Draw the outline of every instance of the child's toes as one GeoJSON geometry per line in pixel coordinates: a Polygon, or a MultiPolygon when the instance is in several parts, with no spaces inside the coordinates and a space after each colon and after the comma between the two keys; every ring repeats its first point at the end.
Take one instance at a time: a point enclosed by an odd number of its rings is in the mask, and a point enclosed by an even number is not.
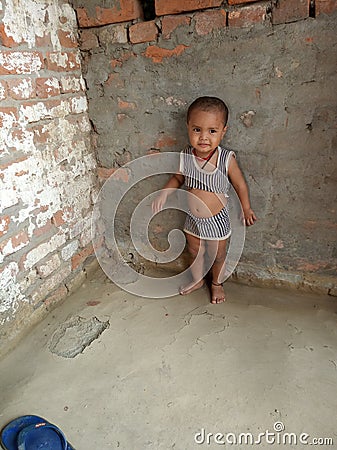
{"type": "Polygon", "coordinates": [[[212,282],[211,289],[211,303],[213,304],[217,304],[221,303],[225,301],[225,295],[224,290],[222,284],[220,284],[212,282]]]}

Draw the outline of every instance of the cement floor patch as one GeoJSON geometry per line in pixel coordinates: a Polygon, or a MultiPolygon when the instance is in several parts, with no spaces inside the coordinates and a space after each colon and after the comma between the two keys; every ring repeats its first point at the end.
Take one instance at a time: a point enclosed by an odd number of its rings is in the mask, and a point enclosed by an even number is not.
{"type": "Polygon", "coordinates": [[[49,348],[52,353],[67,358],[73,358],[84,351],[84,349],[90,345],[94,340],[98,338],[101,334],[109,325],[109,321],[103,322],[100,321],[95,317],[87,319],[77,316],[78,317],[72,317],[58,327],[58,328],[54,333],[49,343],[49,348]]]}

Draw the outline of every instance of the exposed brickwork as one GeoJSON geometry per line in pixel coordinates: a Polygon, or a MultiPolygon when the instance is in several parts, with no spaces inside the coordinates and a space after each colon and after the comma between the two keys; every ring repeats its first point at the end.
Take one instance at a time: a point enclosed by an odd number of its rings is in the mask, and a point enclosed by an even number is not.
{"type": "Polygon", "coordinates": [[[253,3],[261,0],[228,0],[228,4],[231,5],[240,5],[249,3],[253,3]]]}
{"type": "Polygon", "coordinates": [[[228,25],[231,27],[247,27],[257,23],[262,23],[265,21],[267,16],[266,11],[266,4],[258,4],[256,5],[246,6],[234,11],[230,11],[228,14],[228,25]]]}
{"type": "Polygon", "coordinates": [[[140,18],[142,17],[142,10],[140,0],[118,0],[113,8],[106,8],[98,6],[95,9],[95,16],[91,15],[89,10],[83,7],[76,8],[80,27],[86,28],[87,27],[92,27],[105,25],[115,23],[128,21],[140,18]]]}
{"type": "Polygon", "coordinates": [[[223,2],[222,0],[187,0],[183,1],[179,0],[155,0],[155,6],[156,14],[159,16],[164,15],[175,14],[188,11],[192,11],[197,10],[221,6],[223,2]]]}
{"type": "Polygon", "coordinates": [[[155,41],[158,35],[158,29],[156,25],[153,21],[148,22],[141,22],[131,26],[129,29],[131,43],[141,43],[155,41]]]}
{"type": "Polygon", "coordinates": [[[151,46],[147,47],[146,52],[145,50],[144,56],[151,58],[154,63],[160,63],[162,62],[164,58],[169,58],[174,56],[178,56],[182,53],[184,52],[187,47],[183,44],[179,45],[173,49],[168,49],[162,48],[158,46],[151,46]]]}
{"type": "Polygon", "coordinates": [[[272,14],[272,24],[279,24],[291,22],[304,19],[309,17],[309,12],[310,0],[298,0],[294,2],[292,1],[290,2],[286,0],[279,0],[276,5],[273,5],[272,14]]]}
{"type": "Polygon", "coordinates": [[[172,32],[178,28],[179,27],[185,25],[189,26],[191,22],[191,18],[189,16],[179,15],[173,15],[171,16],[164,16],[161,21],[162,25],[162,35],[164,39],[170,39],[172,32]]]}
{"type": "Polygon", "coordinates": [[[81,31],[80,36],[80,45],[82,50],[88,50],[99,47],[98,39],[96,35],[92,30],[88,29],[85,29],[81,31]]]}
{"type": "Polygon", "coordinates": [[[315,10],[316,16],[320,15],[321,14],[331,14],[337,11],[337,0],[315,0],[315,10]]]}
{"type": "Polygon", "coordinates": [[[0,177],[2,184],[0,228],[0,326],[0,339],[15,337],[14,329],[20,331],[22,314],[26,315],[24,323],[29,324],[43,316],[43,309],[60,300],[69,293],[64,283],[72,276],[71,257],[77,252],[84,252],[76,268],[77,273],[82,272],[86,261],[86,249],[89,244],[88,232],[80,229],[80,241],[72,235],[74,227],[82,221],[88,223],[92,204],[91,192],[96,184],[96,165],[90,138],[91,128],[87,113],[87,101],[82,73],[75,11],[65,2],[35,1],[19,3],[13,0],[0,3],[0,40],[3,48],[0,54],[0,177]]]}
{"type": "Polygon", "coordinates": [[[197,34],[202,36],[210,33],[214,30],[219,28],[226,27],[226,19],[227,13],[223,10],[216,10],[214,11],[200,12],[195,15],[195,29],[197,34]]]}

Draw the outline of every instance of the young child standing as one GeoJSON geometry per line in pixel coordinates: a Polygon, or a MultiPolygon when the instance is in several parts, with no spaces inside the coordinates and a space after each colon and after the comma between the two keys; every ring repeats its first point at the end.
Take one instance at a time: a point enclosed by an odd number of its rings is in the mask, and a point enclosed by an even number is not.
{"type": "Polygon", "coordinates": [[[163,207],[170,193],[184,184],[189,192],[188,199],[188,212],[184,228],[187,240],[188,250],[192,260],[190,265],[193,281],[180,289],[180,294],[185,295],[190,293],[204,285],[204,258],[207,254],[213,262],[211,270],[211,303],[220,303],[224,301],[223,278],[226,254],[226,244],[231,232],[228,208],[228,191],[231,183],[236,191],[242,206],[245,223],[249,226],[255,223],[256,217],[251,207],[249,199],[248,188],[233,152],[219,145],[227,130],[228,108],[221,99],[214,97],[199,97],[189,106],[187,114],[187,126],[190,145],[183,150],[180,155],[180,167],[178,172],[173,175],[153,202],[152,207],[155,213],[159,212],[163,207]]]}

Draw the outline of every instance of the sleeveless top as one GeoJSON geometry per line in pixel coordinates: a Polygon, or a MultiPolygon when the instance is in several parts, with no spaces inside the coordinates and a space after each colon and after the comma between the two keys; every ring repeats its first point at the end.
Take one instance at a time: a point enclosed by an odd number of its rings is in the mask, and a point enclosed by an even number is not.
{"type": "Polygon", "coordinates": [[[235,157],[234,151],[218,146],[218,153],[217,164],[213,171],[209,172],[203,169],[199,166],[193,153],[193,147],[189,145],[180,154],[180,166],[179,171],[185,178],[185,184],[188,189],[197,189],[217,193],[221,193],[228,197],[228,192],[230,187],[230,183],[228,177],[228,169],[230,160],[232,156],[235,157]]]}

